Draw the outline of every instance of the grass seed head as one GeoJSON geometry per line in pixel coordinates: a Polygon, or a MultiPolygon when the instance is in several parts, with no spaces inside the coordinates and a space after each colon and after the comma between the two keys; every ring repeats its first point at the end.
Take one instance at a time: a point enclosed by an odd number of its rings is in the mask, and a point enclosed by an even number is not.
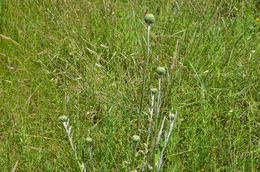
{"type": "Polygon", "coordinates": [[[144,19],[147,24],[149,25],[154,23],[155,22],[155,18],[153,14],[149,14],[149,13],[145,15],[145,19],[144,19]]]}

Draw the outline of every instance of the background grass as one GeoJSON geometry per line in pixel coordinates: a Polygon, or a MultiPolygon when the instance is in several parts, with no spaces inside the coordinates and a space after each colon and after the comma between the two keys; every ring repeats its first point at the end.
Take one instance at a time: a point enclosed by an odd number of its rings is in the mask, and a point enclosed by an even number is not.
{"type": "MultiPolygon", "coordinates": [[[[137,107],[140,101],[142,77],[145,62],[146,42],[146,25],[143,20],[145,13],[150,12],[156,16],[156,22],[151,29],[151,60],[148,67],[148,81],[146,87],[144,108],[148,105],[150,87],[155,87],[157,78],[155,68],[160,65],[168,68],[168,75],[163,80],[163,98],[162,113],[166,115],[170,111],[178,110],[178,118],[166,151],[163,166],[164,171],[197,171],[201,170],[212,171],[258,171],[260,167],[259,123],[260,95],[259,71],[260,47],[260,23],[256,20],[259,16],[259,2],[254,0],[240,1],[231,0],[187,1],[178,0],[174,1],[163,0],[149,1],[134,0],[128,1],[116,0],[112,1],[60,0],[51,0],[37,1],[1,0],[0,5],[0,123],[0,162],[2,171],[10,171],[18,161],[17,169],[21,171],[76,171],[80,169],[74,159],[62,125],[57,120],[60,115],[68,115],[71,121],[73,136],[80,154],[87,162],[87,171],[126,171],[125,161],[129,161],[131,154],[131,136],[138,133],[144,141],[147,133],[137,129],[137,107]],[[95,143],[93,150],[94,159],[92,165],[87,154],[84,139],[88,136],[92,137],[95,143]]],[[[142,115],[142,130],[147,127],[147,117],[142,115]]],[[[136,166],[137,170],[144,156],[138,156],[136,166]]],[[[144,149],[143,140],[139,145],[139,149],[144,149]]]]}

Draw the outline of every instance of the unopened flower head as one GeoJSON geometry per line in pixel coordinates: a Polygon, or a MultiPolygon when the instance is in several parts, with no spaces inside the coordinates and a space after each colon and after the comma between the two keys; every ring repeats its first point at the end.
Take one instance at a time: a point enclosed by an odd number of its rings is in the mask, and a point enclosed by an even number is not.
{"type": "Polygon", "coordinates": [[[175,114],[171,114],[170,117],[172,121],[175,117],[175,114]]]}
{"type": "Polygon", "coordinates": [[[133,142],[139,142],[140,138],[138,135],[133,135],[132,138],[133,142]]]}
{"type": "Polygon", "coordinates": [[[155,18],[153,14],[152,14],[149,13],[145,15],[145,19],[144,19],[147,24],[149,25],[154,23],[155,22],[155,18]]]}
{"type": "Polygon", "coordinates": [[[85,141],[86,141],[87,144],[92,144],[93,140],[91,137],[87,137],[85,141]]]}
{"type": "Polygon", "coordinates": [[[68,119],[68,117],[64,115],[63,115],[59,117],[59,121],[62,122],[66,122],[68,119]]]}
{"type": "Polygon", "coordinates": [[[156,88],[151,88],[151,90],[150,90],[152,94],[156,94],[158,91],[158,89],[156,88]]]}
{"type": "Polygon", "coordinates": [[[166,71],[164,67],[157,67],[156,72],[160,75],[162,75],[166,73],[166,71]]]}

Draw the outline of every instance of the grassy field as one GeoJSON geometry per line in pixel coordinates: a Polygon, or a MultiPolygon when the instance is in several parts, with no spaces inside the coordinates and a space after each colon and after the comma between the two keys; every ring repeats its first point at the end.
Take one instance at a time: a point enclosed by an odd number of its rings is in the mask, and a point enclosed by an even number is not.
{"type": "MultiPolygon", "coordinates": [[[[73,141],[77,146],[79,160],[85,162],[87,171],[128,171],[127,164],[131,159],[132,135],[139,135],[141,139],[136,150],[145,150],[148,122],[146,114],[150,105],[150,87],[156,87],[158,77],[155,70],[159,65],[167,68],[167,73],[162,80],[162,97],[161,114],[166,117],[169,112],[178,111],[178,116],[165,152],[161,171],[260,171],[260,164],[260,23],[260,2],[253,0],[238,1],[234,0],[203,1],[165,0],[144,1],[140,0],[89,0],[44,0],[40,1],[24,0],[0,0],[0,167],[2,171],[81,171],[76,159],[75,159],[63,126],[58,119],[62,114],[68,116],[72,127],[73,141]],[[147,12],[154,14],[156,21],[151,27],[150,42],[151,55],[148,65],[145,64],[147,53],[147,26],[143,18],[147,12]],[[85,141],[87,137],[93,138],[93,160],[90,159],[85,141]],[[138,129],[138,110],[142,93],[144,93],[143,113],[139,116],[141,124],[138,129]],[[142,78],[145,68],[147,69],[145,84],[142,78]]],[[[134,168],[139,172],[146,155],[140,155],[135,158],[134,168]]]]}

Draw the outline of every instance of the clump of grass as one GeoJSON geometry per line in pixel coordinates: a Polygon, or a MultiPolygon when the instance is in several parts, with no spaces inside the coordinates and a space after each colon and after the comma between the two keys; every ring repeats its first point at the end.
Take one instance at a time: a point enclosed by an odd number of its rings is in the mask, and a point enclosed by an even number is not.
{"type": "Polygon", "coordinates": [[[31,1],[5,0],[0,2],[0,79],[0,112],[1,116],[0,129],[0,159],[1,169],[8,171],[15,169],[21,171],[79,171],[79,165],[75,160],[67,135],[64,145],[64,138],[67,134],[54,125],[59,114],[71,114],[70,123],[73,143],[77,145],[78,158],[85,163],[88,172],[93,163],[93,171],[122,171],[126,169],[122,164],[122,160],[131,160],[132,152],[130,148],[132,144],[131,135],[136,134],[140,136],[134,165],[136,170],[141,170],[146,160],[152,165],[152,160],[145,157],[150,155],[153,140],[155,145],[164,120],[159,143],[155,152],[155,165],[158,166],[159,158],[165,143],[165,131],[169,132],[170,121],[167,112],[178,110],[178,128],[173,128],[162,158],[161,171],[199,171],[259,171],[259,114],[259,26],[257,12],[260,8],[255,0],[242,1],[194,1],[156,1],[159,3],[147,3],[143,1],[90,1],[31,1]],[[144,47],[142,41],[143,36],[147,45],[148,23],[137,22],[142,16],[146,7],[156,12],[156,23],[151,24],[149,42],[149,62],[147,68],[144,89],[145,94],[142,105],[140,127],[136,130],[137,120],[131,115],[139,105],[141,93],[137,87],[142,88],[143,71],[139,72],[141,63],[145,67],[148,46],[144,47]],[[154,116],[150,123],[146,122],[151,118],[147,106],[155,112],[158,93],[154,93],[154,106],[147,102],[148,88],[156,86],[148,71],[155,71],[160,64],[166,69],[166,75],[162,75],[161,104],[160,114],[157,121],[157,132],[154,131],[154,116]],[[92,162],[85,138],[85,132],[94,126],[92,152],[92,162]],[[81,158],[81,150],[84,151],[88,160],[81,158]],[[70,98],[71,104],[64,101],[66,97],[70,98]],[[150,149],[146,150],[147,139],[150,149]],[[143,35],[143,26],[146,30],[143,35]]]}

